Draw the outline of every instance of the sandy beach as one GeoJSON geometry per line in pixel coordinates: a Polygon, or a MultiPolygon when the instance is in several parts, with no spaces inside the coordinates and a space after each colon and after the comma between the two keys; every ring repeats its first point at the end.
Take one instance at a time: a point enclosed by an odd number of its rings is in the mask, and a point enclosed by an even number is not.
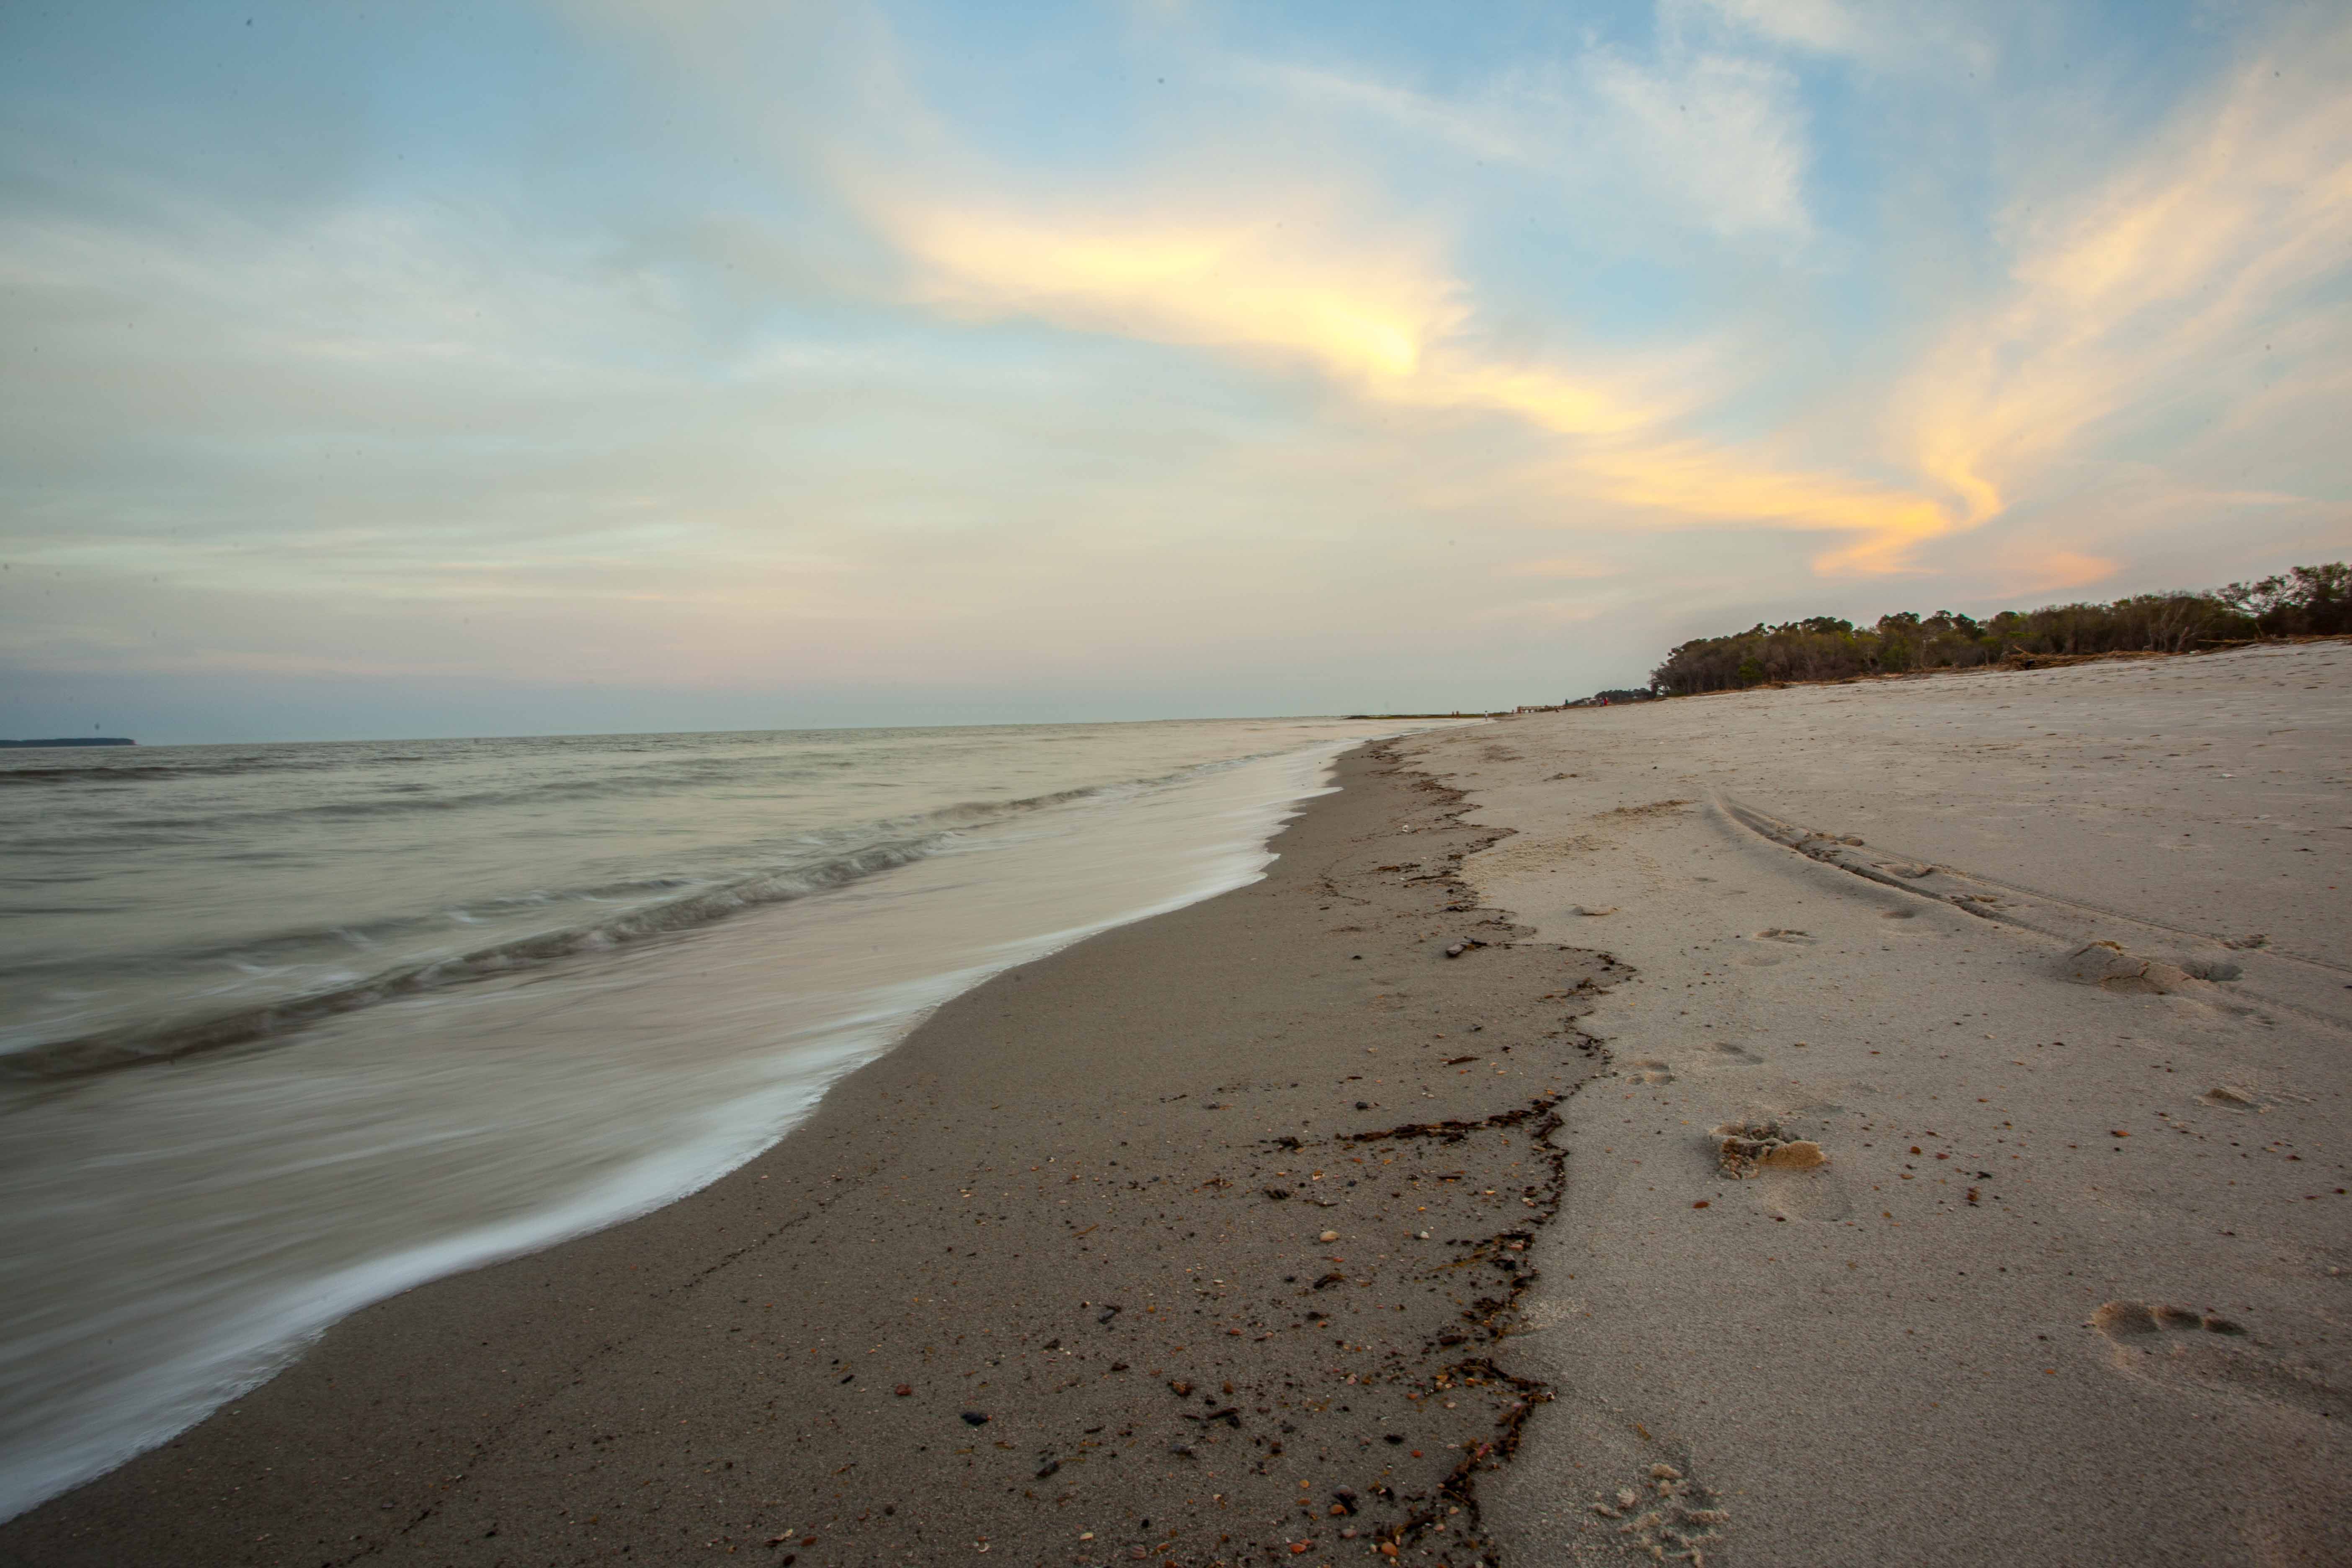
{"type": "Polygon", "coordinates": [[[834,1090],[808,1125],[725,1180],[647,1217],[530,1258],[426,1286],[343,1321],[287,1373],[172,1443],[0,1529],[0,1560],[26,1564],[686,1562],[1332,1563],[1377,1555],[1426,1563],[2318,1563],[2352,1556],[2341,1486],[2352,1212],[2345,1140],[2352,647],[2327,644],[2200,658],[1800,689],[1531,716],[1360,750],[1276,843],[1281,858],[1260,883],[1088,941],[972,991],[834,1090]]]}
{"type": "Polygon", "coordinates": [[[1531,719],[1406,748],[1519,832],[1470,862],[1473,883],[1545,937],[1606,951],[1636,970],[1583,1024],[1608,1043],[1612,1073],[1564,1106],[1568,1188],[1507,1364],[1555,1391],[1487,1499],[1508,1562],[1650,1560],[1652,1545],[1738,1563],[2317,1563],[2352,1561],[2352,1514],[2344,1499],[2352,1206],[2346,1135],[2352,909],[2352,648],[2335,644],[2043,671],[1798,689],[1531,719]],[[1821,1151],[1727,1180],[1716,1128],[1821,1151]],[[1649,1479],[1664,1464],[1714,1492],[1723,1521],[1696,1530],[1649,1479]]]}

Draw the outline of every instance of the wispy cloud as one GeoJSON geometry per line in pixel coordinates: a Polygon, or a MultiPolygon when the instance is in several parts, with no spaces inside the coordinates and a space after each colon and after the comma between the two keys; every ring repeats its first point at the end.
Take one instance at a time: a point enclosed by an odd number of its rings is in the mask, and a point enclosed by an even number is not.
{"type": "Polygon", "coordinates": [[[1333,226],[1258,223],[1109,220],[905,203],[877,208],[877,218],[918,264],[916,298],[966,317],[1029,315],[1073,329],[1190,344],[1310,368],[1366,400],[1427,413],[1506,415],[1571,443],[1542,469],[1559,494],[1596,497],[1654,510],[1660,525],[1693,522],[1852,531],[1865,537],[1851,559],[1864,571],[1953,525],[1935,501],[1869,481],[1791,467],[1675,431],[1692,411],[1650,395],[1639,368],[1590,374],[1482,356],[1475,349],[1467,287],[1430,268],[1408,241],[1328,244],[1310,237],[1333,226]]]}
{"type": "Polygon", "coordinates": [[[1675,49],[1644,60],[1612,47],[1591,42],[1562,59],[1511,65],[1455,97],[1439,97],[1396,82],[1319,66],[1243,58],[1230,68],[1241,79],[1267,86],[1309,114],[1374,121],[1404,136],[1435,141],[1463,154],[1535,172],[1564,197],[1609,203],[1620,222],[1693,229],[1718,237],[1803,240],[1812,230],[1804,188],[1810,152],[1807,119],[1793,76],[1775,60],[1712,49],[1675,49]]]}
{"type": "Polygon", "coordinates": [[[2342,365],[2298,354],[2303,322],[2339,311],[2320,292],[2342,282],[2352,253],[2352,100],[2341,89],[2352,68],[2352,26],[2341,23],[2251,58],[2204,100],[2184,110],[2136,159],[2069,198],[2007,216],[2014,256],[2008,285],[1987,309],[1958,320],[1913,375],[1898,401],[1919,469],[1959,499],[1963,527],[1994,517],[2057,462],[2081,459],[2091,433],[2104,428],[2109,447],[2179,440],[2178,419],[2189,411],[2218,416],[2212,395],[2258,360],[2279,368],[2265,391],[2273,399],[2305,393],[2341,404],[2342,365]]]}

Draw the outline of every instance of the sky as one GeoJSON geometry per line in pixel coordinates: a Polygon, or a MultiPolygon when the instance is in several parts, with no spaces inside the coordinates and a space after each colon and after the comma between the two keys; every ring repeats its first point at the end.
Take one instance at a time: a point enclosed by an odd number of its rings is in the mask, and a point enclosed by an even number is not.
{"type": "Polygon", "coordinates": [[[190,742],[1451,710],[1545,701],[1641,681],[1675,642],[1770,619],[1948,608],[1971,613],[2230,581],[2352,552],[2352,15],[2342,5],[1758,0],[1592,4],[555,0],[13,3],[0,28],[0,735],[116,733],[190,742]]]}

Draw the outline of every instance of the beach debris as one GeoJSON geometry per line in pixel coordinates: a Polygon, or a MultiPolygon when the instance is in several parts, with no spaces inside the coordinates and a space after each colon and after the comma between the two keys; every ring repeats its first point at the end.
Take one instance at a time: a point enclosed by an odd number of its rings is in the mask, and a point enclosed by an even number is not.
{"type": "Polygon", "coordinates": [[[898,1397],[907,1397],[912,1395],[913,1390],[910,1384],[901,1384],[895,1386],[893,1391],[895,1395],[898,1397]]]}
{"type": "Polygon", "coordinates": [[[1191,1381],[1181,1379],[1173,1379],[1169,1382],[1168,1385],[1171,1392],[1180,1396],[1189,1396],[1192,1389],[1191,1381]]]}
{"type": "Polygon", "coordinates": [[[1471,950],[1488,946],[1488,942],[1476,939],[1465,939],[1450,945],[1444,951],[1447,958],[1455,958],[1471,950]]]}
{"type": "Polygon", "coordinates": [[[1057,1458],[1049,1458],[1034,1474],[1034,1479],[1044,1479],[1057,1472],[1061,1467],[1061,1461],[1057,1458]]]}
{"type": "Polygon", "coordinates": [[[967,1410],[960,1413],[961,1419],[968,1425],[976,1427],[989,1423],[991,1418],[987,1414],[976,1411],[967,1410]]]}
{"type": "Polygon", "coordinates": [[[1268,1199],[1275,1201],[1282,1201],[1286,1200],[1292,1195],[1287,1189],[1277,1187],[1268,1187],[1264,1189],[1265,1194],[1268,1199]]]}
{"type": "Polygon", "coordinates": [[[1594,908],[1579,905],[1570,905],[1567,910],[1569,914],[1580,917],[1592,918],[1606,917],[1619,912],[1618,907],[1614,906],[1594,908]]]}
{"type": "Polygon", "coordinates": [[[1097,1321],[1098,1324],[1108,1325],[1123,1309],[1118,1304],[1106,1304],[1104,1309],[1097,1316],[1097,1321]]]}
{"type": "Polygon", "coordinates": [[[1801,1171],[1814,1169],[1829,1163],[1818,1141],[1790,1138],[1774,1120],[1765,1119],[1719,1125],[1710,1131],[1717,1145],[1718,1173],[1731,1179],[1746,1179],[1769,1170],[1801,1171]]]}
{"type": "Polygon", "coordinates": [[[1326,1230],[1318,1234],[1318,1240],[1326,1243],[1335,1242],[1339,1239],[1339,1234],[1335,1230],[1326,1230]]]}

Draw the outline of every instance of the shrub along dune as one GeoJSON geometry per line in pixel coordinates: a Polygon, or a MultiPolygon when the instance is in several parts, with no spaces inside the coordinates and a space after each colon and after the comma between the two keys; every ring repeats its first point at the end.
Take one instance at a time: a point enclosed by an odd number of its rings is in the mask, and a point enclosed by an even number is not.
{"type": "Polygon", "coordinates": [[[2259,638],[2352,634],[2352,564],[2336,562],[2203,592],[2185,590],[2130,596],[2105,604],[2081,603],[2001,613],[1983,621],[1952,612],[1889,614],[1869,627],[1825,616],[1684,643],[1652,673],[1653,689],[1660,695],[1689,695],[1779,682],[1822,681],[1931,669],[1973,668],[2031,656],[2076,657],[2134,652],[2180,653],[2259,638]]]}

